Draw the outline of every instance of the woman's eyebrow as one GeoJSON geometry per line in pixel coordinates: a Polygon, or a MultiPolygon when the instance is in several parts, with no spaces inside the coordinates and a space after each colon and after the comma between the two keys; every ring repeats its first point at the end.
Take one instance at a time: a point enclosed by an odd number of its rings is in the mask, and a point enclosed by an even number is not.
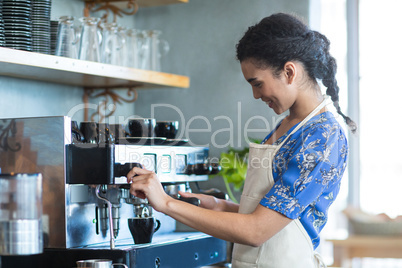
{"type": "Polygon", "coordinates": [[[258,78],[251,78],[246,80],[249,82],[250,83],[256,80],[258,78]]]}

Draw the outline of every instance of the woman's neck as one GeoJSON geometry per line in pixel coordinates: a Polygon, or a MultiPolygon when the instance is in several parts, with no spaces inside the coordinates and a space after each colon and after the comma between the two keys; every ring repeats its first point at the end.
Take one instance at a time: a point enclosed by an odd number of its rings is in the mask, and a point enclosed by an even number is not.
{"type": "Polygon", "coordinates": [[[296,123],[301,121],[305,118],[324,100],[324,97],[319,90],[304,90],[302,92],[301,90],[297,99],[294,104],[290,107],[289,111],[289,115],[287,117],[288,121],[295,122],[297,122],[296,123]]]}

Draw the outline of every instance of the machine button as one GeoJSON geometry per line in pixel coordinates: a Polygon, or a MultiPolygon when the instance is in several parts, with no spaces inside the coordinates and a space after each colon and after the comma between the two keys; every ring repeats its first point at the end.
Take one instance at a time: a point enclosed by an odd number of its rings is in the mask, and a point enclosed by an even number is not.
{"type": "Polygon", "coordinates": [[[162,155],[159,164],[158,162],[159,168],[159,170],[163,173],[170,173],[171,171],[171,156],[169,155],[162,155]]]}
{"type": "Polygon", "coordinates": [[[143,166],[146,169],[152,171],[156,173],[157,172],[156,167],[156,154],[149,154],[145,153],[142,158],[140,162],[143,166]]]}

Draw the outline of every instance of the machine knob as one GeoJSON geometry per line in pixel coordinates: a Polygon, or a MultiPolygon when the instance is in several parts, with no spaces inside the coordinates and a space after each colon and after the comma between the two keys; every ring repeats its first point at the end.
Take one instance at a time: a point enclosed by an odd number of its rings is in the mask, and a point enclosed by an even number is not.
{"type": "Polygon", "coordinates": [[[211,163],[210,165],[212,169],[210,174],[213,175],[217,174],[221,171],[222,167],[218,164],[220,163],[211,163]]]}
{"type": "Polygon", "coordinates": [[[192,175],[190,174],[201,175],[206,175],[211,174],[212,170],[212,166],[211,166],[208,164],[201,163],[203,164],[199,164],[189,165],[187,168],[187,174],[192,175]]]}

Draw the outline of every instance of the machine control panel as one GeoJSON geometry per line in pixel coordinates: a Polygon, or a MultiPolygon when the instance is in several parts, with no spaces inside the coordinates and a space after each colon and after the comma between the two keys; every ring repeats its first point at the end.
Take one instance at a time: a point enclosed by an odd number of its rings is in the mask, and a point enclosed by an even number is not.
{"type": "Polygon", "coordinates": [[[211,167],[208,163],[208,147],[176,146],[147,146],[125,145],[115,145],[99,146],[92,144],[68,144],[66,149],[67,161],[67,169],[66,171],[68,184],[122,184],[126,183],[125,175],[134,167],[141,167],[157,173],[161,182],[203,181],[208,179],[208,174],[211,174],[211,167]]]}

